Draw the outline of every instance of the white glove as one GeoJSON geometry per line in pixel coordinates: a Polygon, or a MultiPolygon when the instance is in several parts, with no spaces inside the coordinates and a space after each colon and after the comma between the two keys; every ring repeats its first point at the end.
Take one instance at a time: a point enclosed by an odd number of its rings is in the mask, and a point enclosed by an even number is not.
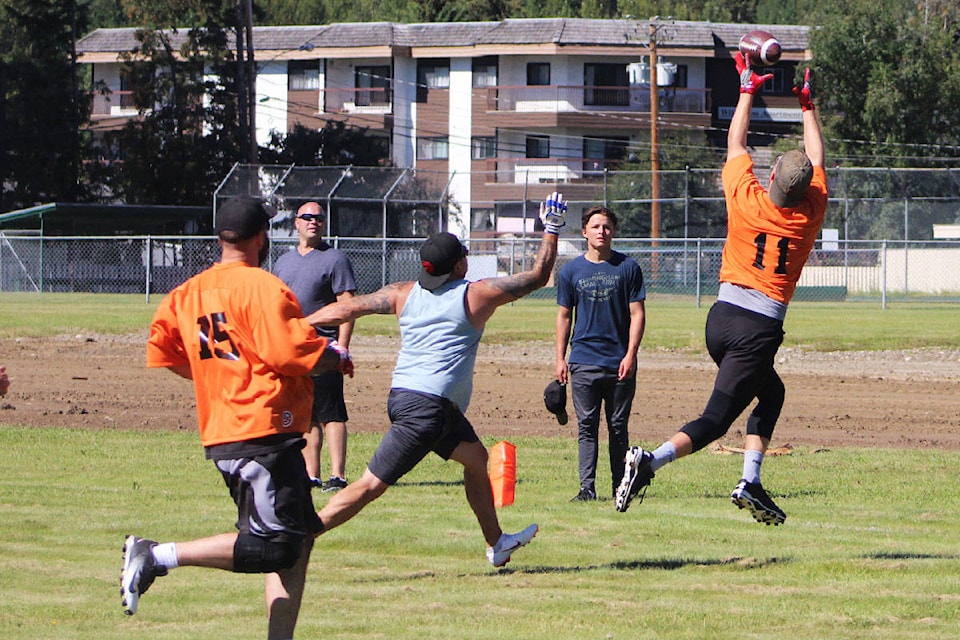
{"type": "Polygon", "coordinates": [[[541,203],[540,212],[540,219],[543,224],[545,232],[555,235],[559,235],[561,227],[565,226],[565,221],[564,217],[567,211],[567,203],[563,201],[563,195],[554,191],[545,201],[541,203]]]}

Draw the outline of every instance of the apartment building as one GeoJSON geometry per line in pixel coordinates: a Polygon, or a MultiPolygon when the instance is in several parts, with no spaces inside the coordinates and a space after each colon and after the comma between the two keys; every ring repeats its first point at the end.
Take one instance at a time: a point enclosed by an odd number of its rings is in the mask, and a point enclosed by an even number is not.
{"type": "MultiPolygon", "coordinates": [[[[392,164],[439,172],[448,179],[448,189],[460,211],[454,231],[462,235],[535,230],[535,204],[552,190],[562,190],[571,201],[595,200],[604,171],[618,168],[625,160],[649,154],[653,130],[687,131],[709,145],[722,146],[739,91],[732,57],[741,34],[760,27],[779,37],[784,53],[756,106],[752,130],[777,134],[795,130],[801,114],[791,90],[796,66],[809,58],[807,26],[721,24],[677,21],[557,19],[510,19],[498,22],[409,24],[351,23],[314,26],[254,27],[253,36],[256,64],[256,125],[258,142],[266,144],[272,131],[287,133],[297,124],[321,129],[330,120],[365,128],[388,139],[392,164]]],[[[78,41],[79,62],[93,65],[92,80],[105,82],[112,93],[95,98],[92,120],[99,128],[118,126],[137,114],[131,108],[119,56],[135,47],[134,29],[99,29],[78,41]]]]}

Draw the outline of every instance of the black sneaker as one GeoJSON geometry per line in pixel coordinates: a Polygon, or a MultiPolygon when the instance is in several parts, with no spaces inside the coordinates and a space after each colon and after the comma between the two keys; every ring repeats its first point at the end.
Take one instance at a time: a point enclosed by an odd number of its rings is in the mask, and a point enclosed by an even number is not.
{"type": "Polygon", "coordinates": [[[731,501],[741,509],[748,509],[756,521],[768,525],[772,524],[776,526],[784,523],[786,517],[784,512],[777,506],[765,491],[760,483],[751,483],[742,478],[731,495],[731,501]]]}
{"type": "Polygon", "coordinates": [[[139,597],[148,590],[156,577],[165,576],[168,572],[166,568],[157,566],[152,554],[152,549],[158,544],[154,541],[138,538],[132,535],[128,535],[123,546],[123,561],[121,573],[121,586],[120,590],[124,612],[128,615],[134,615],[138,609],[139,597]]]}
{"type": "Polygon", "coordinates": [[[639,494],[641,503],[645,494],[645,489],[654,477],[654,473],[651,469],[652,454],[636,446],[629,449],[625,457],[625,465],[623,478],[615,493],[615,507],[618,512],[625,512],[634,498],[639,494]]]}
{"type": "Polygon", "coordinates": [[[336,492],[346,487],[348,483],[345,478],[331,476],[328,480],[323,482],[320,490],[325,493],[330,492],[336,492]]]}
{"type": "Polygon", "coordinates": [[[578,502],[595,501],[597,500],[597,496],[594,490],[588,487],[582,487],[577,495],[571,499],[571,502],[578,502]]]}

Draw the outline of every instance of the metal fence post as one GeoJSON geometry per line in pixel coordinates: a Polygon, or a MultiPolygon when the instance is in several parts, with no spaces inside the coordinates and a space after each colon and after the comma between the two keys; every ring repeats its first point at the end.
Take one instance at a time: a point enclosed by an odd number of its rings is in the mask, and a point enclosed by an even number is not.
{"type": "Polygon", "coordinates": [[[151,236],[146,236],[146,263],[145,286],[145,303],[149,303],[150,301],[153,261],[152,238],[151,236]]]}
{"type": "Polygon", "coordinates": [[[696,304],[697,308],[701,308],[701,285],[702,275],[701,271],[702,253],[702,239],[697,237],[696,254],[696,283],[695,287],[696,293],[696,304]]]}
{"type": "Polygon", "coordinates": [[[886,310],[887,279],[887,271],[888,267],[887,254],[887,242],[885,239],[882,243],[881,251],[882,265],[883,267],[881,273],[881,308],[886,310]]]}

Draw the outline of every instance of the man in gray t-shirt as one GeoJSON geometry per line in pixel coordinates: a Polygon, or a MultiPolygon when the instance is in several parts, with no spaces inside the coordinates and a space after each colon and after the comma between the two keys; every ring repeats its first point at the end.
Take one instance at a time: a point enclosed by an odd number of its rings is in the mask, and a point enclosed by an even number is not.
{"type": "MultiPolygon", "coordinates": [[[[298,245],[280,257],[275,264],[273,273],[287,284],[296,296],[305,316],[329,304],[353,297],[357,288],[351,262],[346,255],[323,240],[326,221],[322,207],[317,202],[307,202],[299,208],[294,222],[300,238],[298,245]]],[[[348,416],[344,399],[343,373],[330,372],[314,377],[314,404],[310,431],[305,434],[307,443],[303,452],[311,482],[326,492],[337,491],[347,485],[345,472],[348,416]],[[327,442],[331,465],[329,479],[321,481],[321,454],[324,438],[327,442]]],[[[337,341],[343,348],[348,349],[354,326],[353,321],[338,326],[318,327],[319,334],[337,341]]]]}

